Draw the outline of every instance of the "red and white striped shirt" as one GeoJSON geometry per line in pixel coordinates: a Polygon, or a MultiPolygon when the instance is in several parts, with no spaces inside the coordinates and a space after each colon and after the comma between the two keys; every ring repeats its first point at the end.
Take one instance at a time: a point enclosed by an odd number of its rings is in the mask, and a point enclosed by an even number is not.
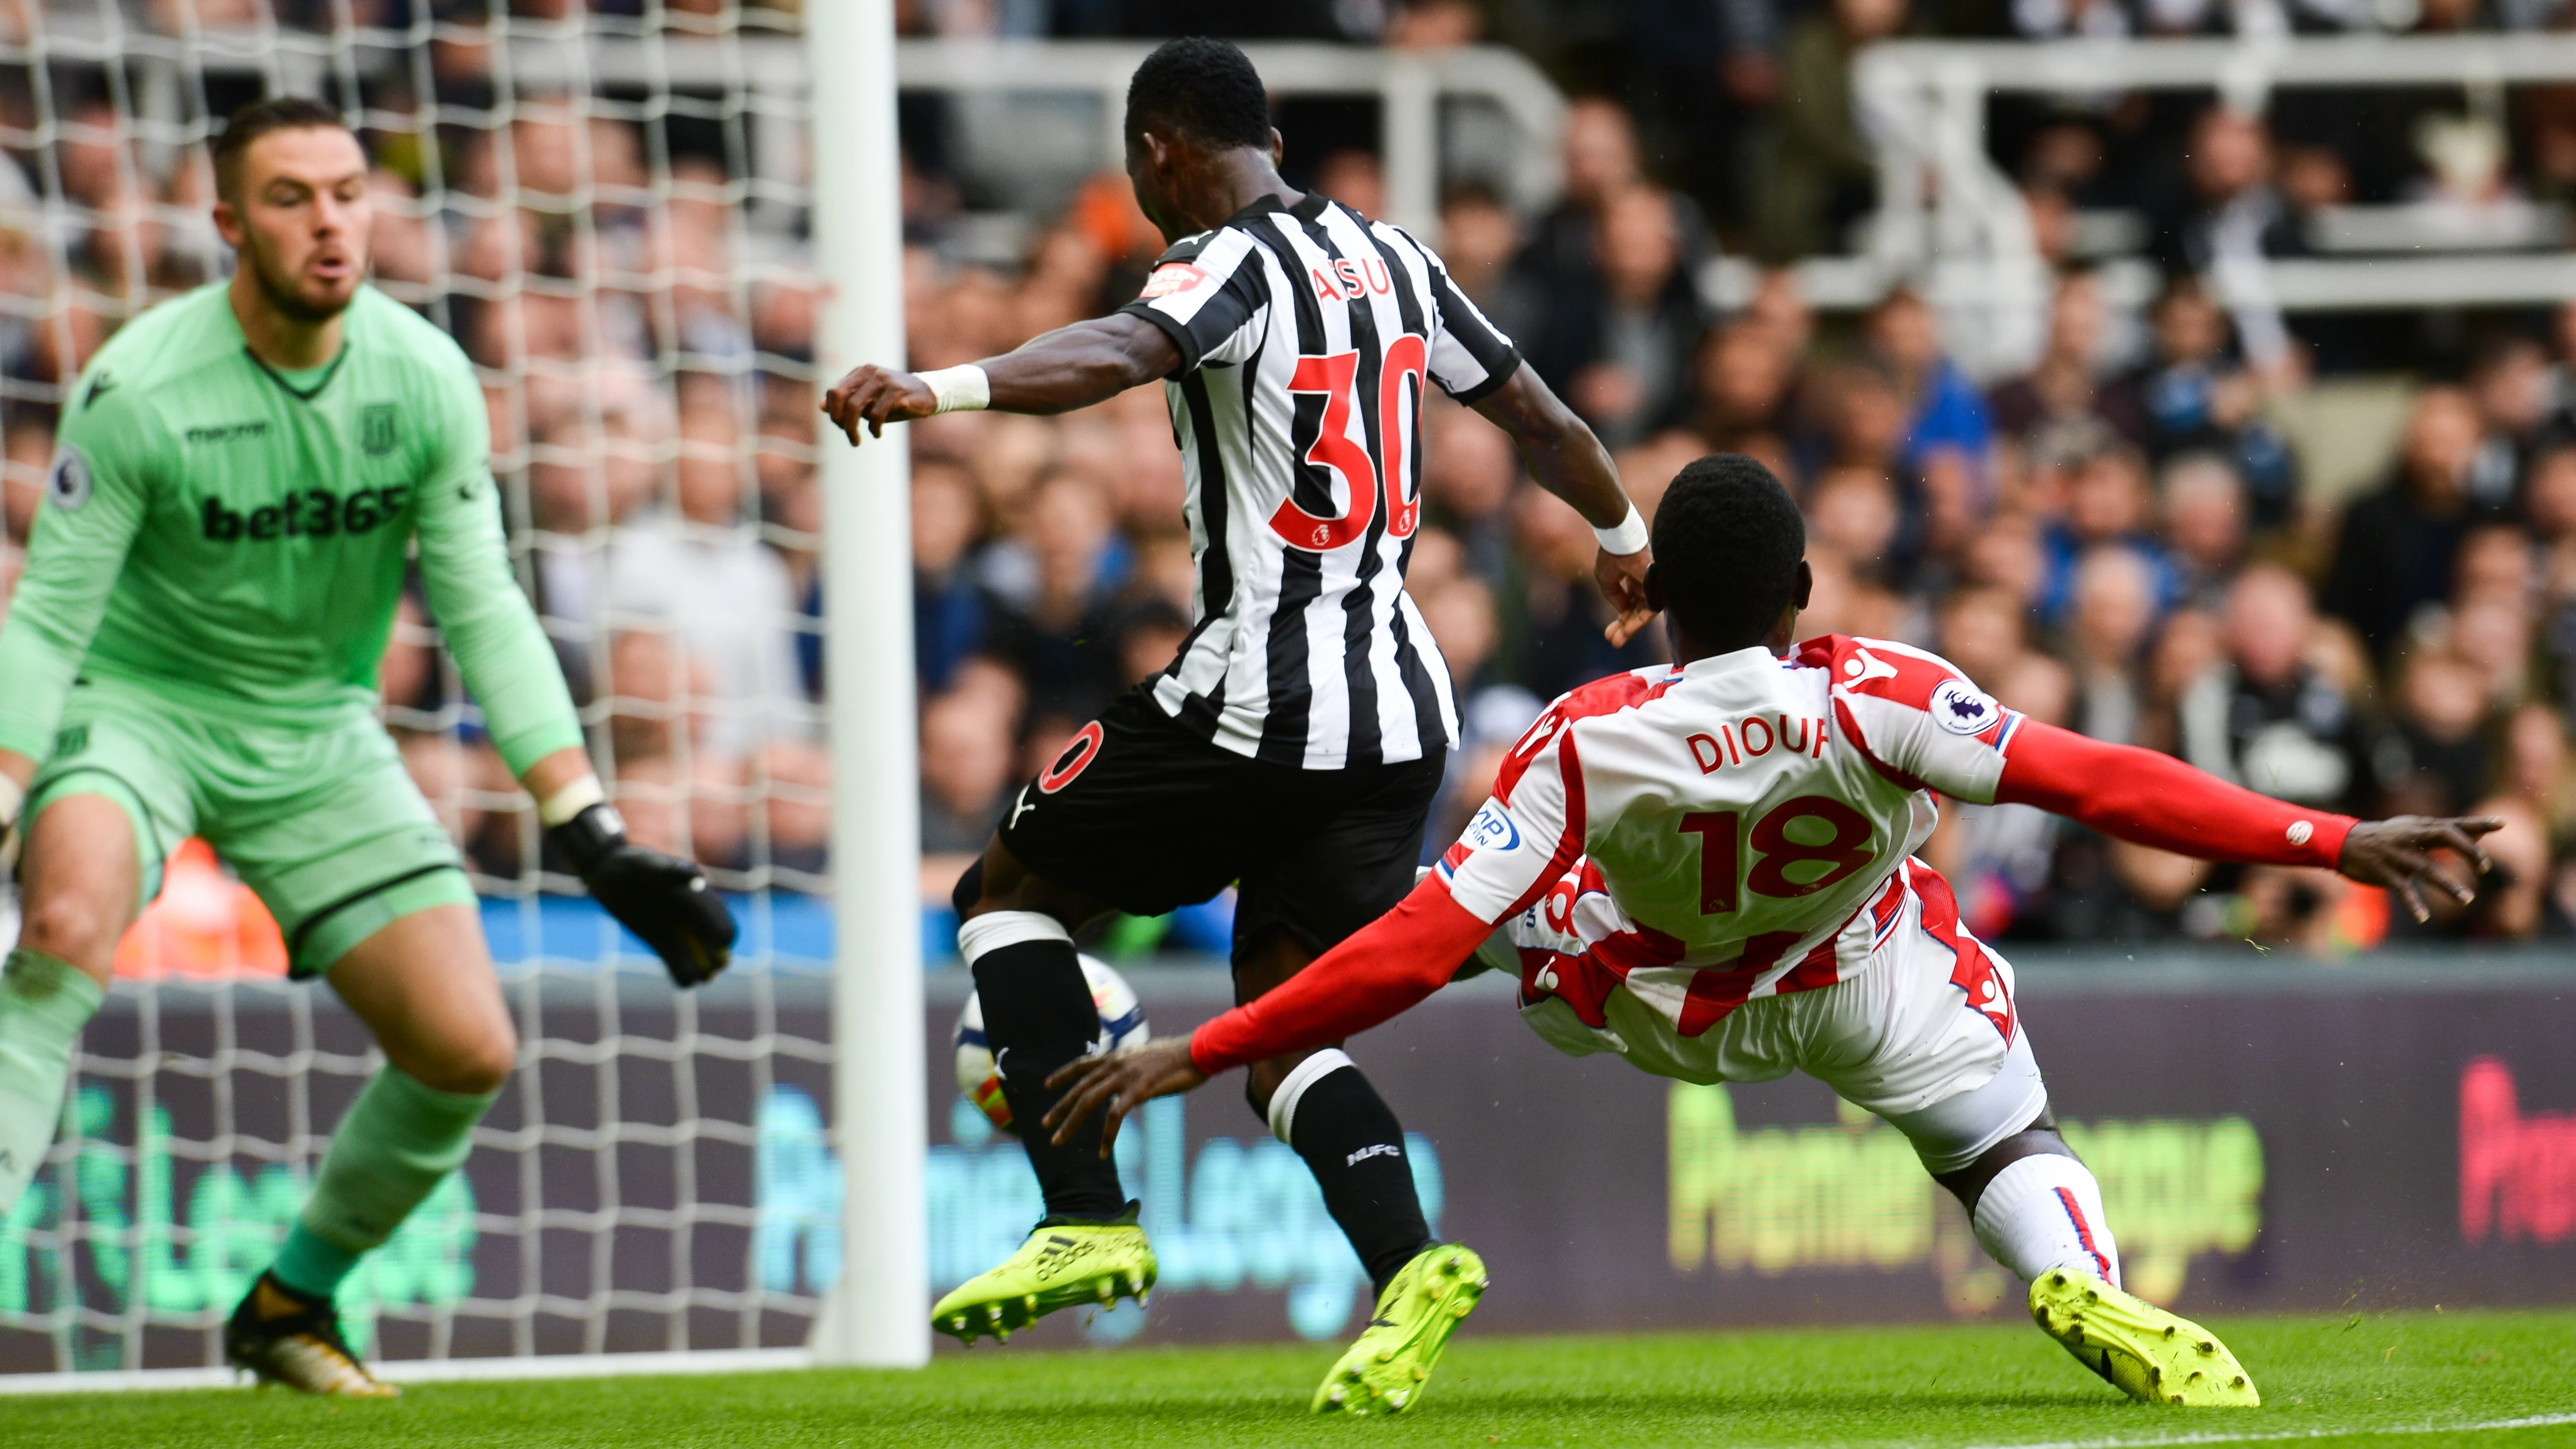
{"type": "Polygon", "coordinates": [[[1978,802],[1991,800],[2020,717],[2001,708],[1940,659],[1892,642],[1830,636],[1783,660],[1760,648],[1600,680],[1560,699],[1506,756],[1492,799],[1439,867],[1458,905],[1490,922],[1527,910],[1590,969],[1549,971],[1578,1014],[1598,1024],[1601,995],[1621,985],[1694,1036],[1750,998],[1832,984],[1866,960],[1902,898],[1899,866],[1929,834],[1938,816],[1925,786],[1978,802]],[[1583,930],[1572,914],[1594,880],[1624,927],[1606,936],[1583,930]]]}
{"type": "Polygon", "coordinates": [[[2009,799],[2058,811],[2123,838],[2208,858],[2332,867],[2353,821],[2257,796],[2153,752],[2099,744],[2005,710],[1944,659],[1895,642],[1835,635],[1809,640],[1784,659],[1757,648],[1602,679],[1559,698],[1505,757],[1492,795],[1434,872],[1397,910],[1336,948],[1283,987],[1200,1028],[1192,1057],[1207,1072],[1334,1039],[1388,1018],[1437,988],[1495,925],[1528,912],[1518,937],[1557,940],[1524,953],[1523,999],[1556,996],[1597,1027],[1607,994],[1624,989],[1695,1037],[1751,998],[1833,985],[1868,962],[1913,891],[1955,924],[1955,905],[1932,871],[1903,866],[1938,820],[1932,791],[1980,804],[2009,799]]]}

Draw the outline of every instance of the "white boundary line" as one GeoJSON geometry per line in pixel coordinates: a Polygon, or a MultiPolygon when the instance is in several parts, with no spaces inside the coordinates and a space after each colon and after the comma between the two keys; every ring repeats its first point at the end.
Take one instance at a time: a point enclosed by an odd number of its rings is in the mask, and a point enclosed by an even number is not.
{"type": "MultiPolygon", "coordinates": [[[[688,1375],[799,1370],[813,1367],[812,1354],[801,1348],[684,1351],[380,1361],[369,1366],[378,1377],[393,1383],[418,1383],[589,1378],[628,1375],[688,1375]]],[[[0,1374],[0,1396],[227,1387],[246,1382],[245,1377],[227,1368],[176,1368],[82,1373],[0,1374]]]]}
{"type": "Polygon", "coordinates": [[[2319,1440],[2370,1435],[2399,1436],[2506,1431],[2538,1427],[2576,1425],[2576,1411],[2460,1424],[2369,1426],[2228,1434],[2197,1433],[2147,1438],[2113,1438],[2079,1439],[1973,1446],[1969,1449],[2152,1449],[2156,1446],[2178,1446],[2319,1440]]]}
{"type": "MultiPolygon", "coordinates": [[[[805,1370],[816,1366],[809,1350],[786,1349],[679,1351],[387,1361],[372,1366],[379,1377],[394,1383],[479,1382],[590,1378],[630,1375],[694,1375],[805,1370]]],[[[2196,1433],[2136,1438],[2113,1437],[1971,1445],[1966,1449],[2163,1449],[2185,1446],[2311,1441],[2351,1437],[2483,1433],[2576,1425],[2576,1411],[2455,1424],[2369,1425],[2246,1433],[2196,1433]]],[[[0,1374],[0,1396],[230,1387],[244,1380],[229,1368],[177,1368],[86,1373],[0,1374]]]]}

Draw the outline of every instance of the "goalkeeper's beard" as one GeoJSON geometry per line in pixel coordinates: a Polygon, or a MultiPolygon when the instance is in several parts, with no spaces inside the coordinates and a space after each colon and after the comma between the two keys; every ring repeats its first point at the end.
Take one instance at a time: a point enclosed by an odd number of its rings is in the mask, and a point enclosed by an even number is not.
{"type": "MultiPolygon", "coordinates": [[[[353,285],[348,296],[322,305],[315,304],[295,284],[292,278],[281,278],[265,246],[255,231],[244,236],[244,244],[237,254],[241,263],[248,267],[254,283],[265,302],[274,312],[299,325],[316,326],[326,323],[344,312],[354,299],[356,289],[353,285]]],[[[357,273],[362,279],[366,269],[362,266],[357,273]]]]}

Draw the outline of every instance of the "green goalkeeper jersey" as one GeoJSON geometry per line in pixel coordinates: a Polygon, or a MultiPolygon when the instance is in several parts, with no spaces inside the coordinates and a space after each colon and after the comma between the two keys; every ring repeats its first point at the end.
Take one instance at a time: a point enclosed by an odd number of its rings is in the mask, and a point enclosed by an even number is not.
{"type": "Polygon", "coordinates": [[[514,774],[583,738],[557,663],[508,565],[489,462],[487,409],[469,363],[447,335],[369,286],[347,308],[342,351],[324,371],[288,378],[251,354],[221,282],[146,311],[103,347],[73,388],[19,587],[0,632],[0,747],[44,760],[75,677],[139,685],[177,707],[248,722],[320,724],[370,709],[414,540],[431,610],[485,714],[492,739],[514,774]]]}

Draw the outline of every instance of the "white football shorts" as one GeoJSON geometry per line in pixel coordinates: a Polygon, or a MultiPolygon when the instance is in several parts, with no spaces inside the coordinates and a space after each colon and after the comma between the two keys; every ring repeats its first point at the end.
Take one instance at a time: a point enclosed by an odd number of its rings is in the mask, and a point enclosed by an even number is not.
{"type": "MultiPolygon", "coordinates": [[[[1931,1173],[1956,1172],[1997,1143],[2029,1126],[2047,1106],[2044,1085],[2013,1001],[2010,964],[1986,947],[2000,1000],[1973,1007],[1953,977],[1960,957],[1924,927],[1922,899],[1909,889],[1896,927],[1861,966],[1833,985],[1748,1000],[1696,1037],[1682,1035],[1675,1021],[1621,987],[1605,999],[1606,1030],[1585,1025],[1566,1002],[1551,996],[1522,1008],[1523,1018],[1544,1040],[1571,1056],[1612,1051],[1648,1073],[1698,1083],[1767,1081],[1801,1070],[1906,1133],[1931,1173]]],[[[1527,915],[1505,923],[1515,945],[1562,949],[1525,926],[1527,915]]]]}

